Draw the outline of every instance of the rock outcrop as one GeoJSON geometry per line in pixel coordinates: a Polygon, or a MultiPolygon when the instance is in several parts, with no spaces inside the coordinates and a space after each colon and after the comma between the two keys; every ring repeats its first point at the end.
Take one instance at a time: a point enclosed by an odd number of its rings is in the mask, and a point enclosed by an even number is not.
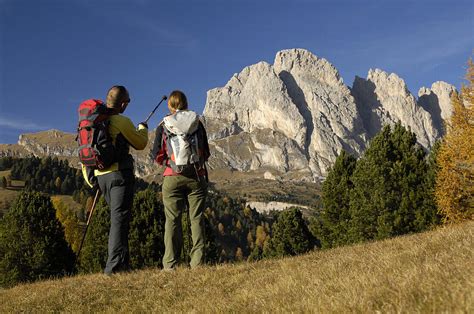
{"type": "Polygon", "coordinates": [[[383,125],[395,123],[399,121],[417,135],[417,139],[420,144],[427,148],[434,144],[434,141],[438,138],[439,132],[434,126],[430,113],[425,110],[418,104],[415,98],[408,90],[404,81],[395,74],[389,74],[381,70],[377,69],[375,70],[370,70],[366,79],[356,77],[353,85],[352,92],[357,104],[369,137],[372,137],[379,132],[383,125]]]}
{"type": "Polygon", "coordinates": [[[424,87],[420,88],[418,95],[418,102],[426,111],[430,113],[434,125],[441,134],[444,134],[444,126],[443,121],[447,120],[451,117],[452,113],[452,108],[450,100],[452,95],[456,91],[455,87],[445,82],[438,81],[432,84],[431,89],[424,87]]]}
{"type": "Polygon", "coordinates": [[[343,149],[356,155],[360,154],[365,147],[366,136],[353,98],[348,87],[344,83],[337,70],[327,60],[318,58],[309,51],[294,49],[279,52],[276,56],[274,66],[275,71],[286,86],[293,103],[291,105],[296,106],[304,118],[307,126],[307,132],[305,136],[305,142],[301,149],[305,152],[309,167],[313,174],[319,175],[325,173],[335,160],[338,153],[343,149]]]}
{"type": "Polygon", "coordinates": [[[247,67],[240,73],[234,75],[224,87],[208,91],[204,116],[212,146],[215,153],[210,162],[212,167],[230,167],[241,171],[264,170],[267,175],[282,175],[297,172],[299,178],[313,180],[325,175],[339,153],[343,149],[357,156],[364,151],[370,138],[377,134],[385,124],[392,124],[399,121],[415,133],[420,144],[428,150],[442,133],[442,119],[449,117],[451,108],[449,97],[456,88],[444,82],[435,82],[431,89],[421,88],[418,101],[409,91],[404,81],[395,74],[390,74],[378,69],[370,70],[366,79],[356,77],[352,89],[345,85],[336,68],[327,61],[304,49],[292,49],[278,52],[273,65],[263,62],[247,67]]]}

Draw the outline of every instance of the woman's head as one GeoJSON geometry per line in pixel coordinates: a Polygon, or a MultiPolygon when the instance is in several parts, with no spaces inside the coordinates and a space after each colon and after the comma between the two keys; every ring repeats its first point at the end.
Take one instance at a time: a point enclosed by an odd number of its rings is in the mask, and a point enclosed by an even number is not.
{"type": "Polygon", "coordinates": [[[188,104],[187,99],[184,93],[178,90],[174,90],[170,95],[168,99],[168,106],[169,110],[173,113],[177,111],[178,110],[184,110],[188,109],[188,104]]]}
{"type": "Polygon", "coordinates": [[[127,90],[124,86],[120,86],[116,85],[117,86],[112,86],[109,90],[107,94],[106,102],[108,108],[112,108],[117,110],[122,113],[126,108],[130,100],[129,94],[127,90]]]}

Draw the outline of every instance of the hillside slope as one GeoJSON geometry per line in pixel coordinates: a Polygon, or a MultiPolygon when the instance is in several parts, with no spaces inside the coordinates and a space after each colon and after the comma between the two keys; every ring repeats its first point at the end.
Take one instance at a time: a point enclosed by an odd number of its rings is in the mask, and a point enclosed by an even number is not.
{"type": "Polygon", "coordinates": [[[32,311],[37,312],[95,312],[99,311],[138,312],[264,312],[278,311],[317,312],[474,312],[473,230],[474,221],[465,224],[443,228],[430,232],[361,245],[314,252],[303,256],[252,263],[206,267],[197,270],[179,269],[175,272],[164,272],[153,269],[106,277],[102,275],[87,275],[22,285],[6,290],[0,290],[0,312],[32,311]]]}

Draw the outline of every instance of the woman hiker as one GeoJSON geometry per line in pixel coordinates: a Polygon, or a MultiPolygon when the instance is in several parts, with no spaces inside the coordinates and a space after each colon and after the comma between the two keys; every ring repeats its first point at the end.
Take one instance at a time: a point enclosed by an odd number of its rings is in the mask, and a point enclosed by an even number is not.
{"type": "Polygon", "coordinates": [[[162,262],[164,270],[173,270],[178,264],[183,241],[181,218],[186,209],[189,209],[189,216],[191,224],[192,244],[190,266],[194,268],[203,264],[205,239],[203,214],[207,192],[207,171],[205,164],[210,155],[206,131],[198,116],[194,111],[188,110],[188,103],[184,93],[177,90],[171,93],[168,99],[168,108],[170,112],[157,127],[155,141],[151,153],[153,160],[159,164],[166,166],[163,176],[162,193],[166,220],[164,237],[165,251],[162,262]]]}

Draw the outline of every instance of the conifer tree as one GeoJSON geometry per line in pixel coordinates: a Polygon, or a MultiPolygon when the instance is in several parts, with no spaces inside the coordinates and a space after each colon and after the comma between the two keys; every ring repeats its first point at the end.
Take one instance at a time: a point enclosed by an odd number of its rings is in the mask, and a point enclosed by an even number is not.
{"type": "Polygon", "coordinates": [[[350,231],[350,240],[355,242],[373,239],[382,239],[392,236],[404,234],[426,228],[430,225],[430,221],[419,221],[415,223],[417,217],[430,216],[425,215],[425,211],[433,211],[437,209],[427,207],[425,199],[431,196],[425,185],[427,168],[424,151],[416,142],[416,135],[405,128],[398,122],[393,128],[388,125],[383,128],[381,132],[372,139],[369,147],[357,164],[352,177],[354,187],[351,192],[350,203],[351,222],[350,231]]]}
{"type": "Polygon", "coordinates": [[[163,204],[159,202],[154,191],[147,189],[137,193],[134,198],[132,210],[132,220],[130,226],[129,244],[130,250],[130,259],[131,267],[135,269],[146,267],[156,267],[161,266],[164,249],[164,224],[165,220],[163,204]]]}
{"type": "Polygon", "coordinates": [[[296,255],[301,254],[313,249],[315,241],[312,234],[310,233],[299,209],[295,208],[290,208],[279,214],[277,220],[273,225],[272,235],[267,246],[264,249],[264,257],[277,257],[289,255],[296,255]]]}
{"type": "Polygon", "coordinates": [[[351,217],[349,208],[350,200],[350,193],[353,186],[351,177],[356,165],[356,158],[350,155],[343,150],[336,160],[327,177],[322,186],[322,196],[323,210],[320,217],[320,231],[318,232],[321,242],[323,248],[327,248],[345,244],[350,242],[348,235],[351,217]]]}
{"type": "MultiPolygon", "coordinates": [[[[107,257],[108,241],[108,234],[110,227],[110,214],[108,206],[102,196],[97,203],[90,222],[79,259],[80,271],[88,273],[97,272],[102,272],[105,267],[107,257]]],[[[90,210],[89,206],[86,210],[90,210]]]]}
{"type": "Polygon", "coordinates": [[[205,263],[212,265],[218,263],[219,259],[219,252],[221,248],[217,242],[216,237],[215,230],[211,224],[210,219],[206,216],[204,217],[205,233],[205,263]]]}
{"type": "Polygon", "coordinates": [[[414,227],[416,231],[423,231],[431,226],[440,225],[442,217],[439,212],[436,202],[435,191],[436,185],[436,181],[438,170],[437,156],[439,152],[440,145],[440,141],[437,141],[432,147],[427,159],[427,170],[425,174],[424,182],[423,182],[426,193],[426,196],[423,201],[423,206],[424,210],[420,210],[416,211],[416,215],[414,223],[414,227]]]}
{"type": "Polygon", "coordinates": [[[22,192],[0,222],[0,286],[10,286],[16,283],[63,275],[73,271],[75,255],[64,238],[63,228],[55,215],[55,210],[51,202],[50,198],[37,192],[22,192]]]}
{"type": "Polygon", "coordinates": [[[447,132],[445,137],[442,142],[437,160],[439,167],[436,185],[436,198],[439,209],[445,222],[455,222],[474,218],[474,105],[474,64],[471,58],[468,64],[467,78],[468,84],[463,86],[460,94],[453,94],[451,101],[453,108],[453,112],[450,120],[447,124],[447,132]]]}

